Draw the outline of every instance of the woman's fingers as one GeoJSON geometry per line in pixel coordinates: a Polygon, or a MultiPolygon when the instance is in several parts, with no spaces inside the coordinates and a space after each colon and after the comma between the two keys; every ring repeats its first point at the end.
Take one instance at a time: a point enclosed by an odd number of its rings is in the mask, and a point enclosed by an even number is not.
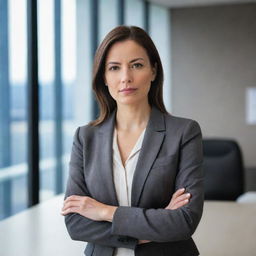
{"type": "Polygon", "coordinates": [[[190,198],[191,197],[190,193],[186,193],[184,194],[179,196],[173,200],[173,204],[174,202],[175,204],[181,201],[183,201],[190,198]]]}
{"type": "Polygon", "coordinates": [[[184,193],[185,192],[185,188],[180,188],[182,189],[179,189],[173,194],[172,199],[174,199],[178,197],[184,193]]]}
{"type": "Polygon", "coordinates": [[[189,204],[189,199],[184,199],[184,200],[176,202],[172,202],[164,209],[168,209],[172,210],[177,209],[187,204],[188,202],[189,204]]]}
{"type": "Polygon", "coordinates": [[[110,206],[101,203],[90,197],[86,196],[78,196],[74,195],[67,198],[64,202],[63,207],[61,213],[62,215],[66,215],[70,213],[77,213],[87,218],[98,221],[106,220],[108,221],[112,221],[113,216],[114,212],[115,209],[110,206]],[[105,220],[105,216],[106,214],[106,218],[105,220]]]}
{"type": "Polygon", "coordinates": [[[62,215],[65,215],[69,213],[75,213],[73,212],[79,213],[80,210],[81,212],[81,208],[87,199],[87,197],[85,196],[79,196],[74,195],[67,197],[63,203],[63,206],[61,212],[62,215]]]}
{"type": "Polygon", "coordinates": [[[63,206],[62,211],[64,211],[69,208],[74,207],[79,207],[80,205],[80,201],[67,201],[69,202],[65,202],[63,206]]]}
{"type": "Polygon", "coordinates": [[[86,196],[81,196],[74,195],[67,197],[64,202],[75,201],[79,201],[83,199],[84,198],[86,198],[86,196]]]}
{"type": "Polygon", "coordinates": [[[166,208],[167,209],[176,209],[181,207],[187,204],[188,203],[191,196],[191,194],[189,193],[185,193],[184,194],[185,190],[184,188],[177,190],[173,195],[171,200],[169,204],[166,208]]]}
{"type": "Polygon", "coordinates": [[[184,201],[185,201],[187,204],[191,196],[189,193],[187,193],[182,195],[181,195],[173,200],[172,200],[170,204],[173,206],[177,206],[175,205],[177,204],[184,201]]]}
{"type": "Polygon", "coordinates": [[[85,205],[90,203],[93,199],[87,196],[69,196],[71,197],[67,197],[63,204],[63,208],[67,206],[70,206],[71,204],[75,206],[81,206],[81,207],[85,206],[85,205]]]}
{"type": "Polygon", "coordinates": [[[186,199],[177,203],[172,206],[171,210],[174,210],[179,208],[187,204],[189,201],[190,200],[186,199]]]}
{"type": "Polygon", "coordinates": [[[64,216],[71,213],[80,213],[80,207],[68,207],[70,208],[66,208],[61,211],[61,214],[64,216]]]}

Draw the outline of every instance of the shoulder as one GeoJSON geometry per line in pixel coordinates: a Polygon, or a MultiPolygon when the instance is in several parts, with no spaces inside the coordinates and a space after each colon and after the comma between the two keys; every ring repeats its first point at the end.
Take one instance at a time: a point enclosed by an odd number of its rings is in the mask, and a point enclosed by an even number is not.
{"type": "Polygon", "coordinates": [[[95,135],[99,128],[98,126],[93,126],[89,124],[85,124],[87,125],[80,126],[76,128],[74,136],[74,141],[78,141],[82,144],[84,144],[85,141],[90,141],[95,135]]]}
{"type": "Polygon", "coordinates": [[[96,126],[93,126],[89,124],[88,124],[78,127],[80,136],[85,136],[95,133],[98,129],[100,127],[96,126]]]}
{"type": "Polygon", "coordinates": [[[173,115],[169,113],[165,113],[163,112],[159,109],[153,106],[148,127],[157,131],[163,131],[165,130],[167,134],[175,136],[182,136],[182,134],[188,132],[186,131],[191,131],[193,132],[195,130],[201,132],[200,126],[199,126],[198,122],[192,119],[176,116],[173,115]]]}
{"type": "Polygon", "coordinates": [[[195,126],[200,127],[199,123],[195,120],[188,118],[181,117],[179,116],[175,116],[171,114],[164,114],[165,119],[166,123],[167,126],[171,126],[170,125],[174,127],[185,128],[189,126],[195,126]]]}
{"type": "Polygon", "coordinates": [[[186,145],[193,145],[197,148],[197,152],[201,152],[202,150],[202,134],[200,126],[197,121],[196,121],[192,119],[165,114],[166,134],[166,140],[168,143],[168,145],[173,144],[177,145],[182,148],[186,145]]]}
{"type": "Polygon", "coordinates": [[[166,131],[175,131],[182,136],[191,134],[195,135],[196,134],[201,134],[201,128],[198,122],[192,119],[176,116],[175,116],[171,114],[164,114],[166,127],[166,131]]]}

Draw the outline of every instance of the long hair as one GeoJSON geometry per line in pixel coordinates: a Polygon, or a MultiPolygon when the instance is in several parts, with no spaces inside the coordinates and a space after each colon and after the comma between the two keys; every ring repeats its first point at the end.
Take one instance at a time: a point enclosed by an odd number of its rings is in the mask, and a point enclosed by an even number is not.
{"type": "Polygon", "coordinates": [[[95,120],[90,123],[93,126],[99,125],[107,119],[112,112],[117,106],[115,101],[110,94],[107,87],[104,82],[105,65],[106,57],[110,48],[114,43],[127,40],[133,40],[145,49],[150,61],[151,66],[156,68],[156,76],[155,80],[151,83],[151,87],[149,91],[148,98],[150,106],[154,106],[164,113],[167,113],[166,109],[163,102],[163,69],[160,57],[158,52],[152,40],[148,34],[142,29],[138,27],[134,26],[118,26],[109,32],[99,46],[96,52],[94,60],[93,68],[92,87],[96,97],[100,110],[99,117],[95,120]]]}

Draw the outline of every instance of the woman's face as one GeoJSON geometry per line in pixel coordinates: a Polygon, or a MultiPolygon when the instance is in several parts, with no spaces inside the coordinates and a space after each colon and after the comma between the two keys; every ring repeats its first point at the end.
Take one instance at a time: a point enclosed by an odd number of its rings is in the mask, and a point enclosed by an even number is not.
{"type": "Polygon", "coordinates": [[[115,43],[110,49],[106,57],[105,72],[105,84],[108,86],[109,92],[113,98],[117,103],[117,105],[122,104],[135,104],[148,102],[148,93],[150,89],[151,83],[155,79],[156,73],[156,69],[150,65],[150,61],[145,49],[133,40],[127,40],[115,43]]]}

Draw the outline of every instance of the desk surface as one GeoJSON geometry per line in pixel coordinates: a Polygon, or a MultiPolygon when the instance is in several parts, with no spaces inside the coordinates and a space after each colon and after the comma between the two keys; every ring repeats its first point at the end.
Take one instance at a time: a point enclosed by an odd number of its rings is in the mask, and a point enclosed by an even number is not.
{"type": "Polygon", "coordinates": [[[202,256],[252,256],[256,255],[256,203],[242,203],[230,202],[206,201],[204,207],[204,211],[202,219],[193,237],[202,256]]]}
{"type": "Polygon", "coordinates": [[[0,256],[71,256],[69,255],[83,256],[83,253],[86,243],[71,240],[64,224],[64,217],[60,213],[63,202],[63,195],[53,198],[29,209],[0,222],[0,256]]]}
{"type": "MultiPolygon", "coordinates": [[[[66,230],[64,223],[64,217],[60,215],[63,199],[63,194],[32,208],[0,222],[0,256],[50,256],[55,255],[68,256],[73,255],[82,256],[85,247],[85,243],[71,240],[66,230]]],[[[237,255],[250,256],[255,255],[256,247],[255,236],[256,238],[256,204],[240,204],[233,202],[205,202],[204,212],[203,217],[196,232],[193,237],[200,251],[202,256],[233,256],[237,255]]]]}

